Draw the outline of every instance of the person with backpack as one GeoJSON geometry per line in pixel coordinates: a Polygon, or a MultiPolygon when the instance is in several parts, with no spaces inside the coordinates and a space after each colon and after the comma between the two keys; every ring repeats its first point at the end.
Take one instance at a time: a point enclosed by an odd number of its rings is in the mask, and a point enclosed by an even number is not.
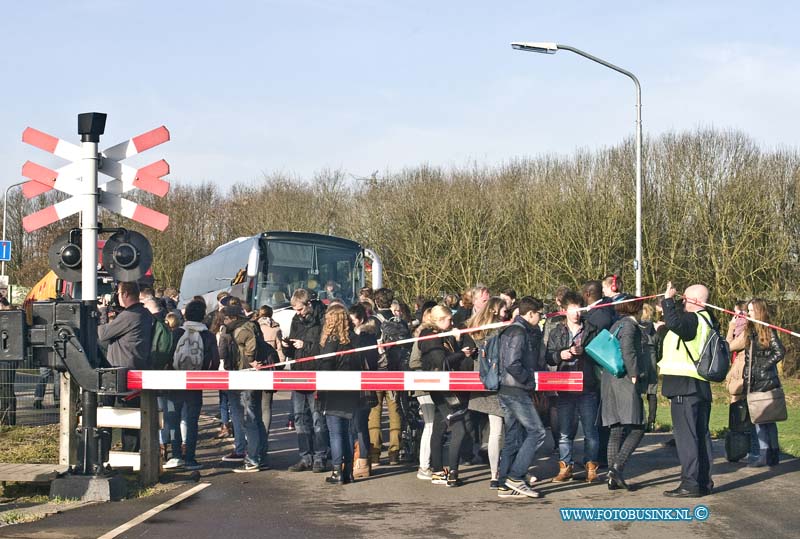
{"type": "MultiPolygon", "coordinates": [[[[369,417],[370,443],[370,464],[377,467],[380,463],[382,440],[381,418],[384,400],[385,401],[389,417],[389,435],[388,460],[390,465],[399,464],[400,450],[400,435],[402,428],[402,421],[398,403],[398,393],[393,391],[377,391],[377,405],[372,408],[369,417]]],[[[391,311],[391,305],[394,298],[393,290],[386,288],[382,288],[375,291],[374,296],[377,310],[372,318],[377,322],[378,344],[386,342],[393,342],[402,339],[410,338],[411,334],[406,323],[400,319],[394,317],[391,311]]],[[[380,357],[378,364],[378,370],[387,371],[407,369],[407,361],[410,351],[410,347],[395,346],[385,349],[379,348],[380,357]]]]}
{"type": "Polygon", "coordinates": [[[555,325],[549,330],[546,351],[547,363],[560,371],[575,371],[584,373],[584,384],[581,392],[563,392],[559,394],[557,402],[560,434],[558,447],[559,451],[559,473],[552,481],[558,483],[572,480],[574,468],[573,453],[574,440],[577,432],[577,420],[581,423],[584,434],[583,464],[586,471],[586,482],[591,483],[597,480],[599,444],[599,436],[596,424],[600,401],[599,387],[593,374],[595,363],[584,351],[584,341],[585,329],[580,310],[583,306],[583,299],[577,292],[566,291],[561,300],[561,306],[566,312],[564,323],[555,325]]]}
{"type": "Polygon", "coordinates": [[[693,358],[699,357],[708,335],[707,325],[717,323],[705,308],[709,293],[707,287],[701,284],[690,285],[683,293],[683,310],[676,305],[675,298],[677,291],[669,281],[662,304],[664,319],[667,330],[663,343],[663,356],[658,365],[662,376],[662,395],[670,400],[671,416],[676,447],[681,465],[681,481],[677,488],[663,492],[665,496],[679,498],[695,498],[711,494],[713,487],[711,468],[713,454],[709,428],[712,394],[709,382],[697,374],[693,358]]]}
{"type": "MultiPolygon", "coordinates": [[[[243,465],[239,468],[235,468],[233,472],[246,473],[269,469],[267,461],[267,434],[262,415],[262,390],[229,390],[229,398],[235,431],[244,432],[246,443],[246,452],[243,458],[243,465]]],[[[258,344],[254,324],[245,317],[240,305],[229,305],[223,308],[224,322],[230,340],[225,353],[227,361],[225,366],[227,370],[247,370],[259,365],[256,359],[258,344]]],[[[222,459],[228,461],[232,460],[229,456],[222,459]]]]}
{"type": "MultiPolygon", "coordinates": [[[[469,397],[468,410],[488,416],[489,427],[488,446],[488,458],[491,472],[490,483],[490,489],[497,490],[499,487],[498,472],[503,430],[503,412],[498,400],[497,391],[471,393],[469,397]]],[[[503,321],[501,311],[506,302],[501,297],[493,297],[489,301],[485,309],[467,321],[467,328],[479,327],[503,321]]],[[[478,351],[479,360],[474,362],[474,370],[480,370],[480,363],[485,360],[486,346],[489,339],[499,334],[501,329],[475,331],[464,336],[465,346],[478,351]]],[[[480,444],[480,438],[476,441],[480,444]]]]}
{"type": "Polygon", "coordinates": [[[520,496],[539,498],[541,494],[529,486],[526,481],[527,473],[537,451],[544,443],[546,432],[534,405],[532,394],[535,388],[535,373],[543,355],[542,336],[539,324],[542,315],[543,303],[538,299],[527,296],[519,300],[519,311],[511,326],[504,331],[500,339],[500,385],[498,396],[505,420],[505,434],[504,445],[500,455],[498,497],[509,498],[520,496]]]}
{"type": "MultiPolygon", "coordinates": [[[[203,467],[196,460],[196,451],[199,417],[202,406],[202,390],[190,391],[173,390],[166,393],[167,408],[170,412],[165,415],[165,420],[172,442],[172,458],[164,465],[164,469],[184,468],[188,470],[197,470],[203,467]],[[179,423],[184,409],[186,410],[186,438],[182,439],[179,423]],[[182,443],[185,449],[181,455],[182,443]]],[[[205,316],[205,305],[197,301],[190,301],[185,308],[185,322],[173,332],[174,346],[172,370],[217,370],[219,366],[219,354],[215,337],[202,322],[205,316]]]]}
{"type": "MultiPolygon", "coordinates": [[[[643,377],[647,368],[642,346],[642,334],[637,317],[641,314],[642,305],[641,301],[630,301],[615,305],[615,310],[619,318],[609,331],[619,340],[625,372],[619,379],[604,369],[601,374],[602,424],[610,428],[610,434],[607,451],[609,467],[607,477],[608,490],[624,489],[629,491],[636,489],[624,480],[623,471],[627,461],[641,441],[644,434],[644,413],[642,396],[647,381],[643,377]]],[[[623,295],[616,301],[636,299],[632,296],[623,295]]]]}
{"type": "MultiPolygon", "coordinates": [[[[318,407],[315,391],[292,391],[292,403],[300,460],[295,464],[289,467],[289,471],[298,472],[309,470],[319,474],[328,470],[328,462],[330,451],[329,434],[325,418],[318,407]]],[[[290,302],[295,314],[292,319],[288,338],[283,341],[283,350],[287,359],[304,358],[311,357],[319,354],[322,325],[326,306],[319,301],[311,298],[310,291],[299,288],[294,291],[290,302]]],[[[294,364],[294,369],[311,371],[316,370],[316,360],[294,364]]]]}

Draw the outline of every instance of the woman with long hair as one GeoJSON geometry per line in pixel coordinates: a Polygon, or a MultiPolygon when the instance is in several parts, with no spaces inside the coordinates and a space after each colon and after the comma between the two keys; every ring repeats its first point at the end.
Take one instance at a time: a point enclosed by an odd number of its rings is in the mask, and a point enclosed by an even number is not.
{"type": "MultiPolygon", "coordinates": [[[[359,406],[352,421],[352,431],[359,449],[355,456],[353,476],[357,479],[369,477],[371,473],[371,468],[369,459],[370,441],[368,420],[371,407],[367,393],[360,395],[359,406]]],[[[349,308],[349,316],[353,329],[359,340],[359,347],[377,346],[377,333],[378,329],[375,319],[367,316],[366,310],[362,304],[356,303],[349,308]]],[[[362,370],[377,370],[379,358],[377,349],[362,352],[362,370]]]]}
{"type": "MultiPolygon", "coordinates": [[[[435,414],[431,439],[431,466],[432,470],[431,483],[436,484],[445,484],[449,487],[459,487],[462,483],[458,476],[459,451],[466,432],[465,427],[466,402],[459,393],[433,392],[431,397],[435,406],[435,414]],[[448,429],[450,433],[449,450],[447,458],[447,466],[443,465],[443,438],[448,429]]],[[[454,330],[457,336],[451,335],[419,341],[423,370],[442,371],[472,370],[471,359],[467,369],[467,360],[473,350],[461,344],[459,330],[454,330]]],[[[452,313],[450,309],[440,304],[431,309],[430,322],[421,326],[419,336],[424,337],[446,332],[452,329],[452,313]]]]}
{"type": "MultiPolygon", "coordinates": [[[[748,321],[747,329],[731,344],[731,351],[744,350],[745,360],[743,376],[744,394],[769,391],[782,387],[776,365],[784,359],[785,349],[775,329],[748,321]]],[[[758,443],[759,454],[748,464],[752,467],[773,466],[778,465],[780,452],[779,448],[777,424],[773,422],[754,425],[758,443]]],[[[770,324],[769,310],[765,299],[755,298],[748,303],[747,309],[749,318],[770,324]]]]}
{"type": "MultiPolygon", "coordinates": [[[[498,486],[498,469],[503,432],[503,412],[497,396],[497,392],[477,392],[470,394],[468,408],[470,410],[488,415],[489,426],[488,455],[491,473],[490,488],[496,490],[498,486]]],[[[503,321],[502,313],[506,306],[505,301],[499,297],[492,297],[484,309],[471,317],[467,322],[467,328],[479,327],[503,321]]],[[[471,348],[481,350],[489,339],[501,330],[498,329],[476,331],[464,336],[464,343],[471,348]]],[[[474,361],[474,370],[479,370],[479,362],[474,361]]],[[[481,441],[477,436],[476,442],[479,446],[481,441]]],[[[476,429],[478,437],[481,429],[476,429]]]]}
{"type": "MultiPolygon", "coordinates": [[[[360,391],[320,391],[318,395],[330,435],[331,454],[333,469],[331,476],[326,478],[326,482],[334,484],[346,484],[353,481],[353,443],[351,422],[359,407],[360,391]]],[[[350,321],[347,309],[339,303],[333,303],[326,310],[320,339],[321,355],[354,349],[357,345],[357,337],[350,327],[350,321]]],[[[317,359],[317,370],[354,371],[361,371],[362,356],[358,352],[317,359]]]]}
{"type": "MultiPolygon", "coordinates": [[[[420,440],[419,459],[419,468],[417,474],[417,479],[431,481],[432,473],[430,466],[431,460],[431,439],[435,414],[435,406],[429,392],[425,391],[416,391],[412,396],[417,399],[423,419],[424,425],[420,440]]],[[[422,370],[421,359],[421,353],[419,348],[420,342],[416,341],[413,346],[409,365],[412,370],[422,370]],[[415,360],[418,356],[420,361],[415,360]]],[[[431,323],[430,318],[431,308],[429,307],[422,312],[419,326],[414,333],[414,337],[418,337],[423,328],[431,323]]]]}

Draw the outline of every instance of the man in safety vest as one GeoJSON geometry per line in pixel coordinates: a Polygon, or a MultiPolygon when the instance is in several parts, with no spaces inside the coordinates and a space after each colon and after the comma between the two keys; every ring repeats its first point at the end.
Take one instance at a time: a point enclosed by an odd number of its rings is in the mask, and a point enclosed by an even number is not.
{"type": "Polygon", "coordinates": [[[709,427],[712,394],[709,382],[699,376],[691,357],[698,358],[710,331],[707,322],[716,323],[704,306],[708,299],[708,290],[704,285],[696,284],[688,287],[683,294],[683,311],[676,304],[674,298],[677,292],[670,281],[662,305],[665,324],[668,330],[663,342],[663,356],[658,365],[663,378],[662,394],[670,400],[673,429],[678,455],[681,465],[681,483],[677,488],[663,492],[668,497],[692,498],[711,494],[713,485],[711,477],[712,449],[709,427]]]}

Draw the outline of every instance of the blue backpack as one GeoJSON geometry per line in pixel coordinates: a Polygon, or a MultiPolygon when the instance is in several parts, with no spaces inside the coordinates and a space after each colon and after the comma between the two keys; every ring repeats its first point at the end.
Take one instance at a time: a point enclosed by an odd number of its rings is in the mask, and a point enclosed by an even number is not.
{"type": "Polygon", "coordinates": [[[501,370],[500,359],[500,338],[505,331],[510,325],[493,336],[486,340],[484,344],[479,349],[479,377],[485,388],[490,391],[498,391],[500,387],[501,370]]]}

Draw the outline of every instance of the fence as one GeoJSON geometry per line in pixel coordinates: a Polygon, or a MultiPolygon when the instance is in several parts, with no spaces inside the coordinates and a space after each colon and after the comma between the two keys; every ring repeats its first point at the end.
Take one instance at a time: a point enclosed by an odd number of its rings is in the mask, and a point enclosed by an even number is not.
{"type": "Polygon", "coordinates": [[[60,374],[48,368],[32,367],[27,361],[20,364],[8,362],[0,362],[0,425],[40,426],[59,423],[61,387],[60,374]]]}

